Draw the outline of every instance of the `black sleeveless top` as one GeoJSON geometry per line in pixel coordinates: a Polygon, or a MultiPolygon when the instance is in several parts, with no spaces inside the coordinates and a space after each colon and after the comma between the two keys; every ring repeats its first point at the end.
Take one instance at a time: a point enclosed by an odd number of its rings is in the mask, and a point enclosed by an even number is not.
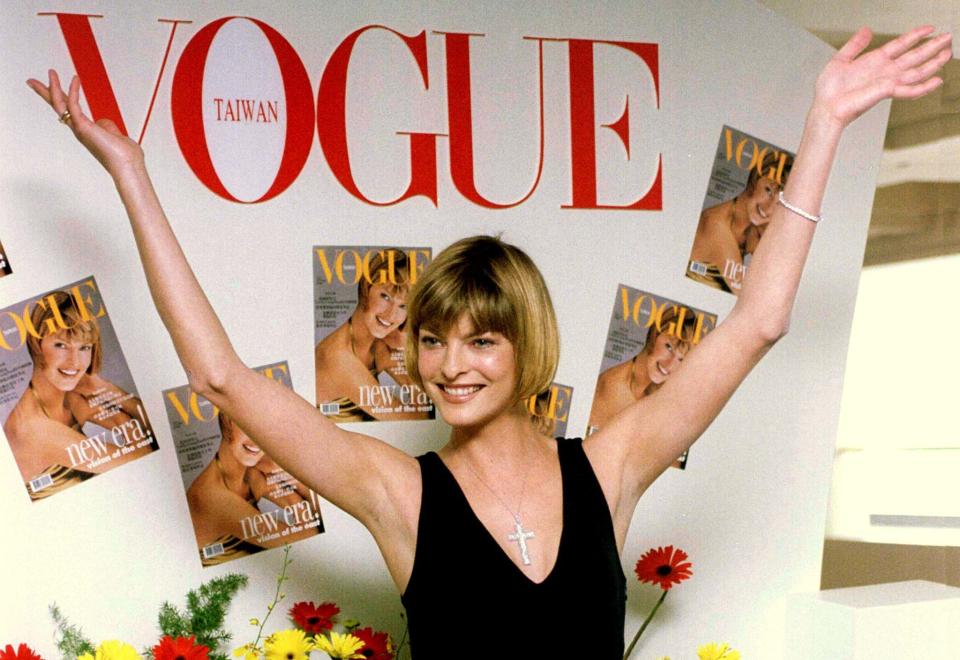
{"type": "Polygon", "coordinates": [[[419,456],[423,487],[414,565],[408,585],[401,599],[407,611],[412,659],[422,660],[512,657],[547,658],[574,657],[579,646],[591,660],[621,660],[623,652],[626,582],[617,551],[613,526],[607,503],[579,439],[557,439],[563,494],[563,526],[555,568],[540,584],[533,583],[516,566],[478,520],[455,479],[435,452],[419,456]]]}

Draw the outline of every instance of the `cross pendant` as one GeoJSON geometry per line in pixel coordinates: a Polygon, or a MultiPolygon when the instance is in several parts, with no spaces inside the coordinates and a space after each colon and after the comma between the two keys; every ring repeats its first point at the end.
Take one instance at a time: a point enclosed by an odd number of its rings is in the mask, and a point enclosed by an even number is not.
{"type": "Polygon", "coordinates": [[[515,517],[515,533],[508,535],[508,540],[514,542],[518,543],[521,553],[522,561],[524,565],[530,565],[531,561],[528,552],[526,540],[536,537],[533,532],[524,530],[520,521],[519,516],[515,517]]]}

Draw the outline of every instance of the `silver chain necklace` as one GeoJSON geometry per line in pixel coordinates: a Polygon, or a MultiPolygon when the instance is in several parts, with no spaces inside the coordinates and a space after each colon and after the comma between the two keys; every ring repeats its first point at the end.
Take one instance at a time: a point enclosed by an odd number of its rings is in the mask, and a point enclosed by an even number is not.
{"type": "Polygon", "coordinates": [[[508,535],[507,537],[509,541],[517,543],[519,547],[523,564],[528,566],[532,563],[528,553],[527,540],[536,537],[533,531],[524,529],[521,521],[520,514],[525,493],[528,471],[524,471],[524,475],[522,483],[520,496],[516,513],[512,510],[498,492],[491,487],[479,474],[474,468],[469,460],[464,461],[473,474],[496,498],[506,510],[510,513],[514,520],[515,526],[515,532],[508,535]]]}

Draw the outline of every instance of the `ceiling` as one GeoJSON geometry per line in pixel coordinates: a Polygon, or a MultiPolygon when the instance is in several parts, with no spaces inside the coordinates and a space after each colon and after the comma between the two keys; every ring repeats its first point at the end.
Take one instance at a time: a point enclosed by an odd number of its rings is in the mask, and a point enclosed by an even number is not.
{"type": "MultiPolygon", "coordinates": [[[[955,58],[948,63],[942,74],[944,85],[926,98],[913,101],[894,101],[892,105],[864,260],[864,266],[960,253],[960,60],[956,59],[960,45],[954,45],[955,58]]],[[[895,0],[827,3],[819,1],[765,0],[762,4],[796,22],[835,47],[839,47],[861,25],[870,25],[876,33],[873,46],[880,45],[899,33],[919,24],[928,23],[957,35],[960,30],[960,0],[940,0],[933,2],[895,0]]]]}

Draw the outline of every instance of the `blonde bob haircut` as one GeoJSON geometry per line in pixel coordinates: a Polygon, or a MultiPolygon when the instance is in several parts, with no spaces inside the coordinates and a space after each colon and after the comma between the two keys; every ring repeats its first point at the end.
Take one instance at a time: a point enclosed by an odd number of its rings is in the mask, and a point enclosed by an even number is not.
{"type": "Polygon", "coordinates": [[[423,383],[418,368],[420,328],[443,336],[466,313],[477,332],[498,332],[508,339],[514,347],[516,366],[516,398],[523,400],[547,390],[553,381],[559,358],[559,334],[552,302],[541,273],[527,254],[517,247],[492,236],[474,236],[455,242],[436,256],[415,284],[408,301],[406,367],[413,380],[422,387],[423,383]]]}
{"type": "Polygon", "coordinates": [[[43,336],[39,338],[30,333],[26,341],[28,352],[35,365],[40,368],[45,367],[41,346],[42,338],[51,335],[61,334],[68,339],[89,342],[92,346],[91,362],[86,371],[87,374],[95,374],[99,372],[102,362],[102,352],[99,328],[94,318],[84,319],[73,297],[64,291],[54,291],[41,299],[31,313],[31,325],[43,336]],[[57,326],[66,328],[53,331],[57,326]]]}

